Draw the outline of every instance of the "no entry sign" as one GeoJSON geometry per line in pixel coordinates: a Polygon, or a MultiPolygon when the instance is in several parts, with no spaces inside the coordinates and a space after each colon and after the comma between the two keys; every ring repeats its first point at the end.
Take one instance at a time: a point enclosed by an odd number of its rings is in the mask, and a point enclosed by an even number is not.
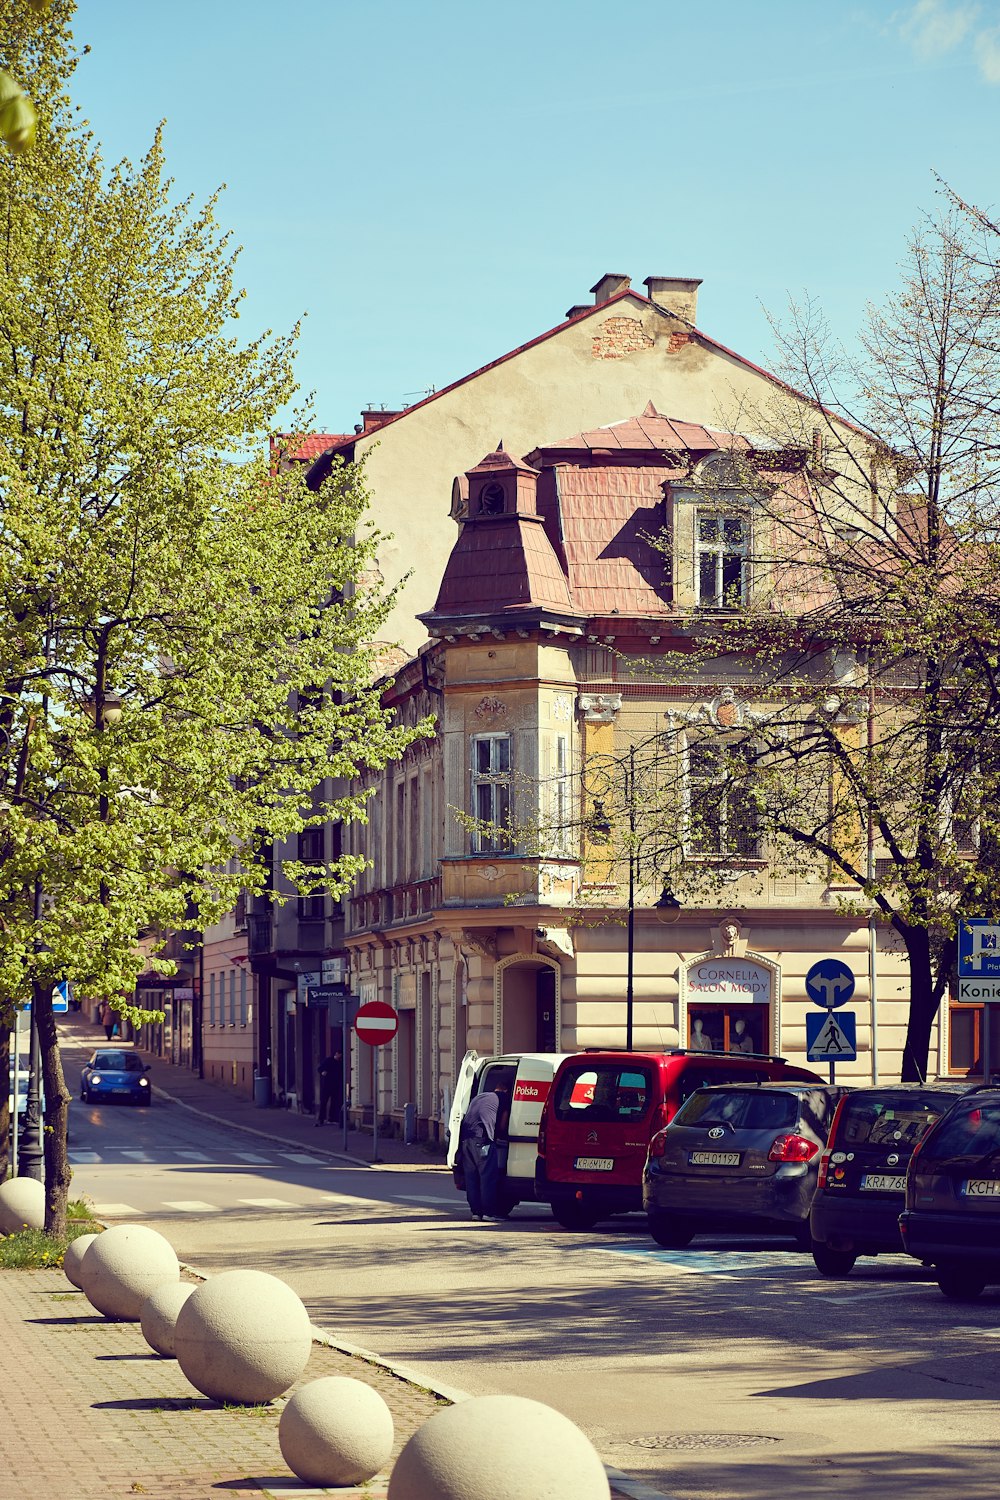
{"type": "Polygon", "coordinates": [[[370,1001],[359,1007],[354,1023],[354,1029],[360,1041],[376,1047],[390,1043],[398,1030],[398,1016],[395,1010],[385,1002],[377,1001],[370,1001]]]}

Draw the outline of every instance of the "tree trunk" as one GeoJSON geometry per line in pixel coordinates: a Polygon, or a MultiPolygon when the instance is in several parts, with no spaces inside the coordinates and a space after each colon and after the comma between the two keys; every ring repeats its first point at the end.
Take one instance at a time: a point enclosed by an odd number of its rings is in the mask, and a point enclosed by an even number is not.
{"type": "Polygon", "coordinates": [[[33,987],[33,1002],[39,1038],[45,1099],[44,1131],[45,1233],[57,1238],[65,1237],[67,1226],[67,1209],[71,1176],[67,1147],[68,1109],[70,1098],[65,1082],[59,1050],[55,1015],[52,1006],[52,986],[36,983],[33,987]]]}
{"type": "Polygon", "coordinates": [[[910,976],[910,999],[907,1029],[902,1062],[901,1080],[905,1082],[922,1082],[926,1080],[931,1031],[939,1003],[935,990],[930,941],[930,935],[926,928],[906,928],[902,934],[907,948],[910,976]]]}

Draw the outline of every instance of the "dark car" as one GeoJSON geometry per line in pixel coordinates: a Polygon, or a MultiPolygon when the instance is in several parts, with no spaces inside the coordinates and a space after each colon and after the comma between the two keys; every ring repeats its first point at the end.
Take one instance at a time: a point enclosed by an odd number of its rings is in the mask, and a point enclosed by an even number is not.
{"type": "Polygon", "coordinates": [[[643,1196],[650,1232],[659,1245],[681,1247],[702,1231],[782,1233],[792,1235],[805,1249],[809,1244],[809,1210],[815,1186],[819,1159],[837,1102],[845,1090],[835,1086],[787,1082],[701,1088],[688,1099],[668,1126],[653,1137],[644,1173],[643,1196]]]}
{"type": "Polygon", "coordinates": [[[903,1252],[898,1217],[904,1206],[905,1173],[914,1148],[926,1132],[970,1087],[959,1082],[936,1084],[899,1083],[851,1089],[838,1103],[826,1149],[820,1159],[816,1192],[810,1214],[813,1258],[821,1274],[832,1277],[848,1275],[858,1257],[903,1252]]]}
{"type": "Polygon", "coordinates": [[[673,1049],[664,1053],[602,1052],[575,1054],[561,1062],[543,1107],[538,1137],[535,1189],[537,1199],[550,1203],[555,1219],[567,1229],[588,1229],[604,1217],[642,1210],[642,1175],[651,1139],[697,1088],[715,1084],[783,1079],[821,1081],[816,1074],[771,1055],[673,1049]]]}
{"type": "Polygon", "coordinates": [[[97,1049],[81,1072],[80,1097],[84,1102],[98,1102],[104,1100],[119,1100],[147,1106],[152,1103],[152,1089],[147,1075],[149,1068],[136,1053],[123,1049],[97,1049]]]}
{"type": "Polygon", "coordinates": [[[946,1298],[965,1301],[978,1297],[988,1283],[1000,1283],[1000,1087],[979,1087],[962,1096],[923,1137],[912,1154],[906,1181],[905,1208],[899,1220],[904,1247],[911,1256],[935,1267],[939,1287],[946,1298]]]}

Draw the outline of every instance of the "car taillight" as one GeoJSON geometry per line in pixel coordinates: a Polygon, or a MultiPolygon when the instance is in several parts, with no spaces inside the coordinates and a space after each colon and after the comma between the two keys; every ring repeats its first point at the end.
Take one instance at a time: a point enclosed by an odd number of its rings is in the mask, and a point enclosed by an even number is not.
{"type": "Polygon", "coordinates": [[[665,1155],[665,1135],[662,1130],[653,1136],[649,1148],[649,1155],[650,1159],[661,1158],[665,1155]]]}
{"type": "Polygon", "coordinates": [[[832,1118],[827,1141],[827,1147],[823,1152],[819,1166],[817,1188],[822,1189],[826,1187],[831,1154],[835,1142],[837,1129],[840,1117],[848,1096],[844,1093],[838,1101],[832,1118]]]}
{"type": "Polygon", "coordinates": [[[820,1149],[816,1142],[798,1134],[793,1133],[777,1137],[770,1148],[768,1155],[769,1160],[781,1162],[805,1162],[811,1160],[820,1149]]]}

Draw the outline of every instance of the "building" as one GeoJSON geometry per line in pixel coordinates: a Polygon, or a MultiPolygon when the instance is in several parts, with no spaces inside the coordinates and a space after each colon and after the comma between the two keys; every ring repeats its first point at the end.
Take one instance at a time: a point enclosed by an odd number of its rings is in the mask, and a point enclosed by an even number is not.
{"type": "MultiPolygon", "coordinates": [[[[761,466],[808,460],[753,450],[756,440],[661,414],[651,401],[635,417],[535,447],[523,458],[497,447],[462,476],[464,505],[434,605],[421,616],[431,638],[397,676],[389,697],[403,717],[437,712],[441,731],[379,777],[369,823],[346,831],[349,847],[372,862],[349,902],[346,936],[355,993],[395,1005],[401,1022],[379,1109],[397,1120],[408,1102],[416,1105],[421,1133],[441,1134],[458,1065],[465,1051],[571,1050],[606,1045],[670,1046],[771,1052],[806,1060],[807,970],[825,956],[845,961],[856,975],[857,1060],[837,1070],[843,1080],[868,1081],[875,1055],[882,1077],[898,1077],[907,1016],[905,958],[892,936],[879,931],[873,950],[866,916],[844,914],[834,871],[820,868],[807,877],[773,864],[748,806],[740,806],[713,770],[713,745],[771,705],[761,702],[752,654],[707,669],[691,652],[692,633],[759,585],[750,568],[756,499],[731,474],[735,450],[761,466]],[[625,857],[634,888],[630,923],[623,870],[611,868],[612,805],[620,825],[638,805],[638,832],[625,857]],[[653,744],[674,772],[652,790],[643,784],[653,744]],[[661,926],[656,902],[665,879],[681,899],[661,926]],[[870,962],[877,973],[877,1013],[871,1004],[870,962]],[[671,542],[664,553],[650,539],[663,531],[671,542]],[[689,811],[697,796],[704,814],[695,825],[689,811]]],[[[355,1048],[355,1098],[372,1106],[369,1057],[355,1048]]],[[[937,1072],[949,1072],[947,1013],[932,1040],[937,1072]]]]}

